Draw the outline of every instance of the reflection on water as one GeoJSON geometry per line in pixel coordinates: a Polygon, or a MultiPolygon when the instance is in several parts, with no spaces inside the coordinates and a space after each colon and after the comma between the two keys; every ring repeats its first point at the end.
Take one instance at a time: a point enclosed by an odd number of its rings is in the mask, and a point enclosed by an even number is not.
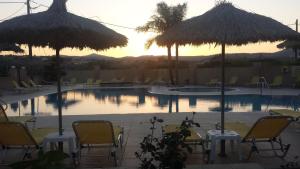
{"type": "MultiPolygon", "coordinates": [[[[219,96],[178,96],[158,95],[150,94],[144,89],[99,89],[95,90],[79,90],[64,92],[62,98],[63,115],[70,115],[93,114],[117,114],[140,113],[153,113],[158,112],[165,113],[188,112],[196,111],[197,112],[201,112],[220,111],[219,96]]],[[[226,96],[225,103],[226,111],[240,112],[261,111],[265,111],[271,108],[287,108],[295,110],[299,109],[300,105],[300,101],[299,96],[269,96],[247,95],[240,96],[226,96]]],[[[58,99],[56,94],[49,94],[51,95],[37,97],[33,99],[20,101],[20,102],[10,104],[8,111],[8,116],[15,116],[27,114],[34,114],[39,116],[50,115],[57,115],[57,103],[58,99]]]]}

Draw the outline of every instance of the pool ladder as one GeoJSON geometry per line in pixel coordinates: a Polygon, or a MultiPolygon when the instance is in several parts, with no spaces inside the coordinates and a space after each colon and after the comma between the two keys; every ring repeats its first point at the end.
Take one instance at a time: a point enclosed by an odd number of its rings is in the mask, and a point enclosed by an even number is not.
{"type": "Polygon", "coordinates": [[[270,88],[269,84],[265,78],[264,76],[261,76],[257,85],[259,86],[257,87],[266,88],[270,88]]]}
{"type": "Polygon", "coordinates": [[[261,88],[260,89],[260,93],[262,96],[263,92],[264,87],[265,88],[269,89],[270,87],[269,83],[267,81],[264,76],[262,76],[259,78],[259,82],[257,83],[257,87],[261,88]]]}

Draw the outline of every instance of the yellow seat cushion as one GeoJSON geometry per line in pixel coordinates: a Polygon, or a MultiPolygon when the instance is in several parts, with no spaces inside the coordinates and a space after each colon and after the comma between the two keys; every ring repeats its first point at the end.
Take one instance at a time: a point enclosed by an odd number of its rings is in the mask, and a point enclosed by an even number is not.
{"type": "Polygon", "coordinates": [[[79,140],[80,144],[84,145],[85,144],[108,144],[117,143],[118,141],[118,136],[123,133],[123,128],[122,128],[118,126],[113,126],[111,122],[107,121],[103,121],[99,120],[100,121],[78,121],[73,123],[73,128],[79,140]]]}
{"type": "Polygon", "coordinates": [[[57,132],[59,130],[56,128],[39,128],[35,129],[30,132],[32,136],[39,145],[42,144],[43,141],[46,136],[51,133],[57,132]]]}
{"type": "MultiPolygon", "coordinates": [[[[198,133],[192,128],[190,128],[191,136],[189,136],[186,138],[186,142],[198,142],[202,141],[202,136],[198,133]]],[[[178,132],[180,128],[180,125],[174,124],[171,124],[167,125],[162,127],[164,128],[162,128],[164,133],[167,133],[178,132]]]]}
{"type": "Polygon", "coordinates": [[[289,116],[290,116],[294,118],[298,118],[300,117],[300,113],[299,111],[295,111],[287,109],[272,109],[268,111],[272,114],[278,115],[289,116]]]}
{"type": "Polygon", "coordinates": [[[241,137],[244,138],[251,128],[251,127],[245,124],[246,123],[238,122],[226,122],[225,125],[225,129],[227,130],[231,130],[237,132],[239,134],[240,134],[241,137]]]}

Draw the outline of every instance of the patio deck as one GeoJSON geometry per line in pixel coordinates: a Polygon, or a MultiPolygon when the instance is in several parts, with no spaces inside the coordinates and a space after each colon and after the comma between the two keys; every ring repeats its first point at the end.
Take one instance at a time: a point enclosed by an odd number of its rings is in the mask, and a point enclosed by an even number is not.
{"type": "MultiPolygon", "coordinates": [[[[151,117],[156,116],[165,120],[164,124],[175,123],[179,123],[187,116],[191,117],[191,113],[163,114],[143,114],[135,115],[137,114],[127,115],[112,115],[70,116],[63,116],[64,129],[67,131],[72,131],[71,125],[74,120],[94,120],[98,119],[105,120],[109,120],[116,124],[123,126],[125,129],[125,136],[124,147],[120,156],[119,156],[121,168],[138,168],[139,161],[135,157],[134,152],[139,151],[139,144],[142,140],[150,131],[149,129],[150,125],[148,121],[151,117]]],[[[284,164],[288,161],[293,161],[295,156],[300,156],[300,132],[298,130],[296,125],[291,125],[287,130],[283,132],[283,138],[286,143],[291,143],[292,145],[289,153],[285,159],[281,159],[274,157],[264,157],[254,154],[252,159],[246,162],[248,163],[257,163],[265,168],[272,169],[280,168],[280,165],[284,164]]],[[[107,158],[107,150],[102,149],[100,150],[92,150],[84,153],[79,168],[109,168],[113,167],[113,160],[107,158]],[[101,156],[99,151],[104,152],[104,156],[101,156]]],[[[200,113],[195,115],[195,121],[199,122],[201,126],[198,130],[202,136],[205,136],[206,131],[214,128],[214,123],[220,120],[220,113],[200,113]]],[[[260,112],[255,113],[226,113],[226,121],[242,121],[246,123],[251,124],[261,117],[268,114],[267,113],[260,112]]],[[[242,163],[238,159],[238,152],[231,152],[229,148],[227,148],[227,157],[223,158],[217,157],[215,164],[223,164],[242,163]]],[[[201,166],[205,163],[202,160],[201,148],[199,146],[194,153],[189,155],[187,162],[187,166],[201,166]]],[[[57,123],[57,116],[50,116],[48,117],[38,117],[37,124],[38,127],[56,127],[57,123]]],[[[244,145],[243,144],[242,149],[245,155],[250,146],[244,145]]],[[[160,136],[161,134],[160,126],[157,126],[158,129],[156,135],[160,136]]],[[[273,155],[273,153],[269,153],[266,155],[273,155]]]]}

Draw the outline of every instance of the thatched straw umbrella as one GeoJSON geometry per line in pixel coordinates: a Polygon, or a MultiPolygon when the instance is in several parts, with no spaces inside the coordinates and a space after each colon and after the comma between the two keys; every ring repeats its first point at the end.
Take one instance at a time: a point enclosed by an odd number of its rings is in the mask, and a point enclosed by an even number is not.
{"type": "Polygon", "coordinates": [[[13,43],[13,44],[6,43],[2,43],[1,45],[0,43],[0,51],[5,51],[9,52],[12,51],[10,52],[20,53],[24,53],[24,50],[22,49],[17,45],[13,43]]]}
{"type": "MultiPolygon", "coordinates": [[[[225,71],[224,60],[225,62],[225,45],[247,45],[245,44],[266,41],[273,42],[279,40],[283,40],[291,38],[295,38],[298,34],[288,27],[270,18],[258,14],[250,13],[240,9],[235,8],[231,3],[223,2],[202,15],[186,20],[170,29],[156,39],[159,46],[163,46],[177,43],[181,45],[189,44],[193,45],[210,44],[214,43],[222,46],[222,70],[221,101],[221,125],[222,133],[224,133],[224,105],[225,71]]],[[[225,147],[223,141],[221,154],[225,155],[225,147]]]]}
{"type": "Polygon", "coordinates": [[[292,40],[287,40],[277,45],[278,48],[285,49],[283,48],[289,49],[293,49],[295,53],[295,60],[297,60],[298,54],[298,49],[300,49],[300,41],[292,40]]]}
{"type": "Polygon", "coordinates": [[[292,41],[289,40],[285,41],[277,45],[278,48],[295,48],[300,49],[300,41],[292,41]]]}
{"type": "Polygon", "coordinates": [[[0,23],[0,43],[6,42],[7,43],[30,44],[34,46],[44,47],[47,46],[56,50],[57,70],[58,77],[57,80],[58,104],[59,128],[59,134],[62,135],[62,103],[60,73],[60,50],[66,47],[83,49],[85,47],[97,50],[103,50],[111,47],[124,46],[127,44],[127,38],[106,27],[95,21],[78,16],[68,12],[66,6],[66,0],[53,0],[53,3],[47,11],[34,14],[17,17],[0,23]]]}

